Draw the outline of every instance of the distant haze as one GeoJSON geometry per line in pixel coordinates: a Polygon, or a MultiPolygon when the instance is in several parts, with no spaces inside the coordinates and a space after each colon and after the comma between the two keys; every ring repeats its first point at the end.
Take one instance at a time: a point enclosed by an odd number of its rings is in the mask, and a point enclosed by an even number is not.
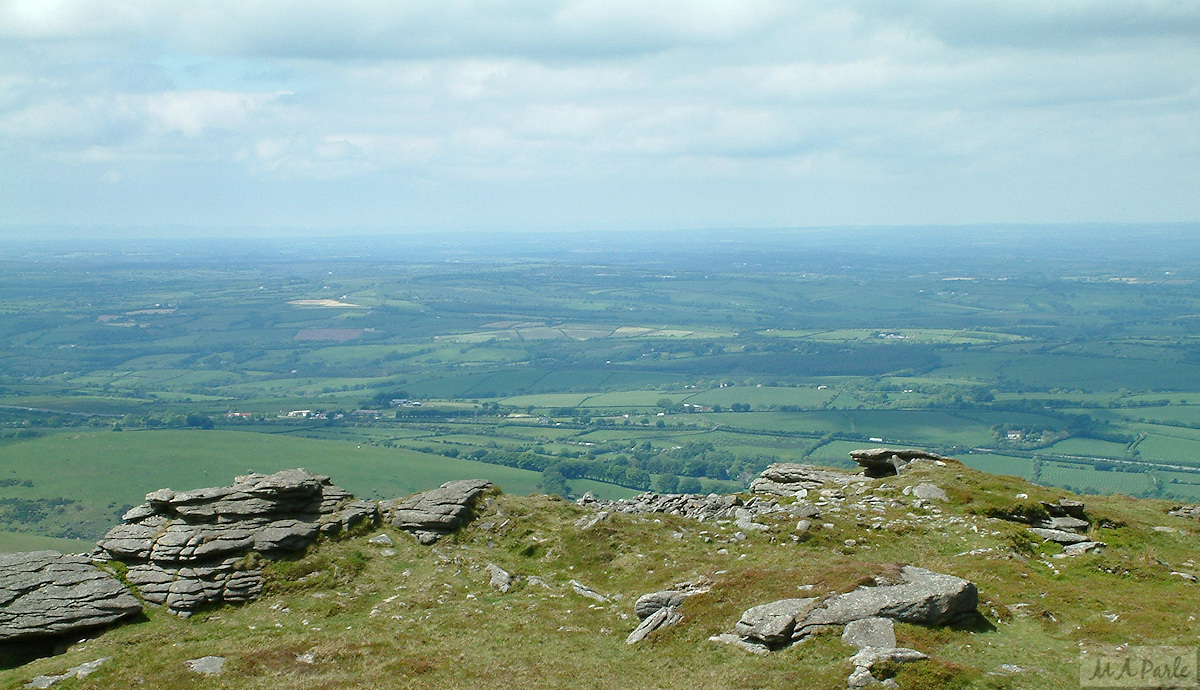
{"type": "Polygon", "coordinates": [[[1178,222],[1200,218],[1200,3],[1159,0],[799,1],[568,0],[344,2],[0,0],[0,238],[325,234],[390,232],[602,230],[1005,223],[1178,222]]]}

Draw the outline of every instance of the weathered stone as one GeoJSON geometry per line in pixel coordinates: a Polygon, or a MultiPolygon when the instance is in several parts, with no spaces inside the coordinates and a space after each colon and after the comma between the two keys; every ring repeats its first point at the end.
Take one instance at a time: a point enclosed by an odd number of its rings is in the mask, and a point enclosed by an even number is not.
{"type": "Polygon", "coordinates": [[[1046,541],[1051,541],[1062,544],[1074,544],[1089,541],[1086,536],[1076,533],[1059,530],[1031,527],[1028,531],[1046,541]]]}
{"type": "Polygon", "coordinates": [[[1062,499],[1054,503],[1044,501],[1040,503],[1050,517],[1071,517],[1087,521],[1088,519],[1084,511],[1085,506],[1083,502],[1077,500],[1066,499],[1062,499]]]}
{"type": "Polygon", "coordinates": [[[846,484],[855,478],[845,473],[811,465],[794,463],[776,463],[767,467],[750,485],[750,491],[754,493],[781,496],[793,496],[804,497],[809,489],[814,489],[829,484],[846,484]]]}
{"type": "Polygon", "coordinates": [[[803,620],[817,606],[818,598],[798,598],[781,600],[753,607],[744,612],[735,627],[737,633],[743,638],[758,642],[772,648],[789,644],[793,641],[793,633],[799,620],[803,620]]]}
{"type": "Polygon", "coordinates": [[[461,527],[470,517],[475,499],[493,485],[485,480],[456,480],[444,484],[440,487],[403,499],[381,502],[380,509],[394,527],[410,532],[423,544],[430,544],[461,527]]]}
{"type": "Polygon", "coordinates": [[[1086,531],[1090,527],[1090,523],[1085,520],[1067,516],[1061,517],[1052,517],[1046,520],[1042,520],[1033,526],[1039,528],[1081,533],[1086,531]]]}
{"type": "Polygon", "coordinates": [[[880,662],[905,663],[928,659],[927,655],[916,650],[894,647],[890,648],[864,647],[850,659],[854,669],[847,682],[849,688],[856,688],[869,686],[878,682],[870,673],[872,668],[880,662]]]}
{"type": "Polygon", "coordinates": [[[1069,556],[1075,556],[1097,551],[1107,546],[1104,542],[1090,541],[1085,541],[1067,545],[1064,548],[1063,553],[1069,556]]]}
{"type": "Polygon", "coordinates": [[[806,634],[809,628],[831,625],[841,625],[868,617],[885,617],[904,622],[926,625],[941,625],[950,623],[974,611],[978,604],[978,593],[974,584],[964,579],[911,566],[904,566],[901,571],[901,584],[860,588],[832,597],[816,608],[795,628],[798,635],[806,634]]]}
{"type": "Polygon", "coordinates": [[[25,687],[43,690],[50,687],[58,682],[74,678],[81,679],[96,671],[102,665],[111,659],[111,657],[102,657],[90,662],[86,662],[66,670],[63,674],[37,676],[27,683],[25,687]]]}
{"type": "Polygon", "coordinates": [[[578,519],[573,525],[581,531],[585,531],[593,527],[597,524],[607,519],[610,514],[608,511],[600,511],[592,515],[585,515],[578,519]]]}
{"type": "Polygon", "coordinates": [[[395,544],[389,535],[385,533],[381,533],[368,539],[368,543],[384,546],[391,546],[395,544]]]}
{"type": "Polygon", "coordinates": [[[948,498],[944,490],[932,483],[922,483],[915,486],[912,491],[912,495],[919,499],[929,500],[946,501],[948,498]]]}
{"type": "Polygon", "coordinates": [[[206,656],[197,659],[187,660],[185,663],[190,670],[196,673],[208,676],[214,676],[222,674],[224,670],[225,658],[218,656],[206,656]]]}
{"type": "Polygon", "coordinates": [[[643,595],[635,601],[635,615],[640,619],[645,619],[661,609],[671,607],[678,607],[692,593],[676,590],[664,590],[643,595]]]}
{"type": "Polygon", "coordinates": [[[604,603],[610,602],[609,598],[599,593],[590,587],[576,580],[572,579],[569,583],[575,592],[580,595],[604,603]]]}
{"type": "Polygon", "coordinates": [[[46,551],[0,554],[0,642],[64,634],[108,625],[141,612],[142,606],[136,597],[118,580],[94,565],[87,556],[46,551]]]}
{"type": "Polygon", "coordinates": [[[1176,506],[1167,513],[1173,516],[1196,519],[1200,519],[1200,504],[1194,504],[1192,505],[1184,505],[1176,506]]]}
{"type": "Polygon", "coordinates": [[[874,449],[859,449],[850,451],[851,458],[864,468],[864,474],[869,477],[884,477],[898,474],[906,468],[912,461],[920,459],[939,461],[946,461],[945,457],[922,450],[914,449],[872,448],[874,449]]]}
{"type": "Polygon", "coordinates": [[[894,622],[890,619],[878,617],[870,617],[848,622],[842,634],[842,642],[860,649],[865,647],[890,648],[897,646],[894,628],[894,622]]]}
{"type": "Polygon", "coordinates": [[[509,592],[513,582],[513,578],[509,573],[493,563],[488,563],[486,568],[490,575],[490,586],[503,593],[509,592]]]}
{"type": "Polygon", "coordinates": [[[681,621],[683,617],[674,606],[662,606],[644,618],[637,628],[627,637],[626,644],[634,644],[642,640],[650,633],[656,630],[674,625],[681,621]]]}
{"type": "Polygon", "coordinates": [[[745,639],[737,635],[728,633],[724,633],[709,637],[710,641],[726,644],[738,647],[748,652],[761,655],[769,653],[770,649],[767,645],[757,642],[745,639]]]}
{"type": "Polygon", "coordinates": [[[163,604],[176,613],[186,613],[204,605],[253,600],[262,590],[262,570],[246,556],[252,552],[268,558],[304,549],[321,534],[335,534],[360,524],[377,522],[377,508],[373,502],[357,500],[326,477],[300,469],[288,469],[270,475],[252,474],[237,477],[232,486],[207,488],[183,492],[161,489],[147,494],[147,503],[125,512],[125,523],[112,528],[98,544],[102,555],[128,564],[128,578],[149,602],[163,604]]]}
{"type": "Polygon", "coordinates": [[[352,498],[338,501],[327,509],[328,497],[326,495],[321,507],[320,531],[325,534],[335,534],[348,531],[360,525],[375,525],[378,521],[378,503],[371,501],[352,498]]]}

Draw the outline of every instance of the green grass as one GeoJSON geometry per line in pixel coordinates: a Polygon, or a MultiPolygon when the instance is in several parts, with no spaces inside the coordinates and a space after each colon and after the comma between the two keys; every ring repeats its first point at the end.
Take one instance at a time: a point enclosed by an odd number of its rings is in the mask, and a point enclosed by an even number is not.
{"type": "Polygon", "coordinates": [[[55,538],[17,532],[0,531],[0,553],[7,553],[28,551],[53,550],[68,553],[78,553],[87,552],[93,549],[95,545],[94,541],[55,538]]]}

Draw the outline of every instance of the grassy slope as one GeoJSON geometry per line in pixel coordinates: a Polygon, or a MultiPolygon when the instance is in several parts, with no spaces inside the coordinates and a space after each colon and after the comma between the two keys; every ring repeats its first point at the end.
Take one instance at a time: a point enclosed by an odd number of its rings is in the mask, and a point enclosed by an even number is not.
{"type": "Polygon", "coordinates": [[[484,687],[844,688],[852,650],[831,633],[763,658],[706,641],[710,635],[731,630],[743,609],[775,599],[800,596],[799,586],[813,584],[817,593],[848,590],[889,563],[911,563],[969,578],[979,585],[986,624],[971,630],[930,629],[899,624],[898,643],[927,652],[933,659],[904,667],[899,678],[902,688],[984,687],[1036,688],[1077,686],[1079,645],[1195,644],[1191,620],[1196,585],[1171,574],[1172,570],[1194,571],[1195,536],[1151,530],[1158,524],[1195,532],[1196,522],[1164,515],[1169,504],[1121,497],[1088,497],[1089,516],[1125,526],[1093,529],[1093,536],[1111,544],[1106,554],[1055,560],[1053,545],[1024,550],[1019,526],[981,516],[991,510],[1011,508],[1025,492],[1031,500],[1060,498],[1067,493],[954,465],[916,469],[902,477],[868,482],[876,494],[898,496],[902,487],[930,479],[948,490],[951,500],[936,511],[906,504],[877,516],[893,526],[871,530],[876,512],[862,517],[847,502],[838,513],[828,506],[809,540],[795,542],[790,521],[741,541],[731,536],[736,528],[667,516],[616,515],[583,533],[572,526],[581,512],[575,505],[542,497],[497,496],[470,527],[430,549],[391,529],[398,553],[387,558],[361,537],[321,545],[301,561],[272,566],[269,591],[254,605],[216,609],[182,621],[152,609],[148,621],[120,627],[57,656],[0,673],[0,688],[16,688],[40,673],[54,673],[104,655],[114,659],[99,671],[63,688],[158,687],[231,688],[484,687]],[[684,622],[633,647],[622,641],[635,624],[631,602],[640,595],[701,574],[714,581],[712,592],[687,600],[684,622]],[[552,584],[549,590],[521,582],[507,595],[490,590],[485,565],[492,561],[520,575],[539,575],[552,584]],[[206,679],[186,671],[183,661],[210,654],[227,657],[227,674],[206,679]],[[574,594],[567,583],[573,577],[616,599],[613,604],[599,604],[574,594]],[[987,674],[1005,663],[1020,665],[1026,672],[1006,677],[987,674]],[[315,664],[300,663],[295,654],[313,651],[315,664]]]}

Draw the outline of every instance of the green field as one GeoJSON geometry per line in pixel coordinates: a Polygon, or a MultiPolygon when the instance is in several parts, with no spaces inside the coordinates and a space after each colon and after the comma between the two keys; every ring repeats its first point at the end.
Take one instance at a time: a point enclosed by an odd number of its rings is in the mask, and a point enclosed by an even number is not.
{"type": "Polygon", "coordinates": [[[82,553],[90,551],[95,547],[95,542],[91,540],[81,540],[46,537],[27,533],[0,531],[0,553],[9,553],[27,551],[52,550],[67,553],[82,553]]]}
{"type": "Polygon", "coordinates": [[[1033,464],[1032,460],[1020,457],[983,453],[972,453],[955,456],[962,462],[970,467],[986,472],[997,474],[1017,476],[1032,480],[1033,476],[1033,464]]]}
{"type": "Polygon", "coordinates": [[[1087,493],[1117,493],[1133,495],[1142,493],[1152,488],[1152,483],[1146,474],[1131,472],[1100,472],[1072,465],[1066,465],[1045,461],[1041,475],[1041,481],[1048,484],[1065,487],[1087,493]]]}
{"type": "MultiPolygon", "coordinates": [[[[96,537],[115,522],[127,507],[140,503],[146,493],[162,487],[185,490],[230,483],[235,476],[252,472],[268,473],[295,466],[334,477],[337,483],[358,496],[375,499],[393,498],[435,487],[451,479],[470,477],[490,479],[509,493],[524,494],[537,491],[540,473],[411,451],[348,443],[229,431],[147,431],[118,433],[94,432],[56,435],[3,447],[3,477],[32,481],[32,487],[14,486],[0,488],[0,498],[62,498],[74,501],[66,510],[24,527],[46,534],[72,527],[80,531],[79,536],[96,537]]],[[[593,481],[586,489],[607,497],[628,496],[634,491],[593,481]]]]}

